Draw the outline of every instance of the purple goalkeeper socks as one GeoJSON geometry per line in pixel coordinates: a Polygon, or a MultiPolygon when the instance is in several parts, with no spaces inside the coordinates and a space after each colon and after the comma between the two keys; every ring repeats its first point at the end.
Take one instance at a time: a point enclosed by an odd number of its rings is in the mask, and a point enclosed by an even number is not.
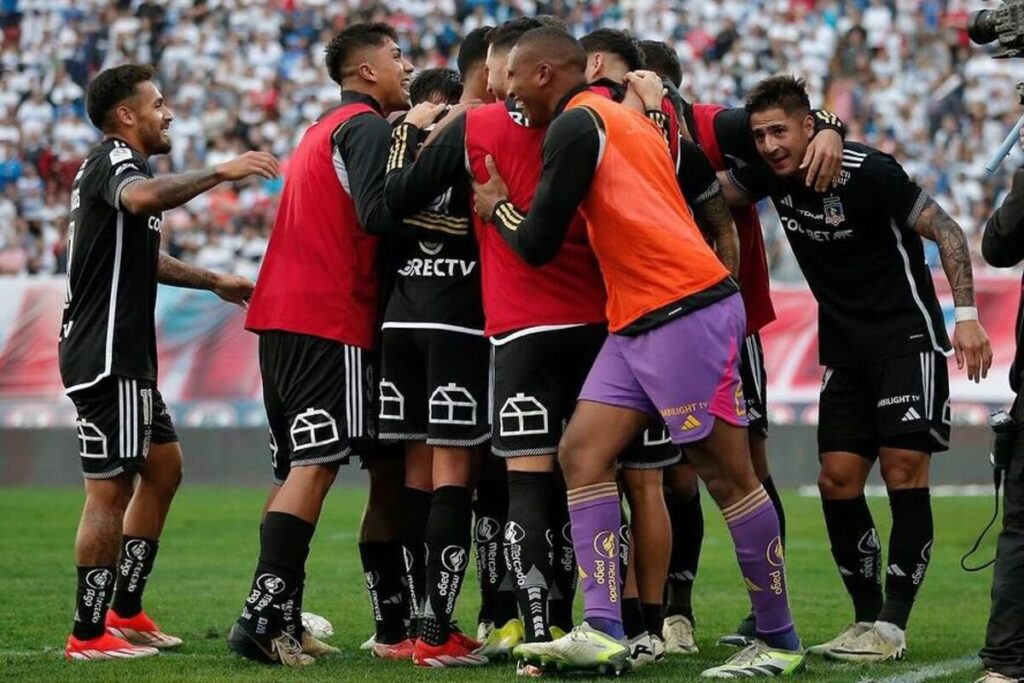
{"type": "Polygon", "coordinates": [[[594,628],[618,639],[624,638],[621,607],[623,577],[619,577],[619,528],[622,524],[617,485],[614,481],[573,489],[568,492],[568,505],[572,528],[572,536],[584,594],[584,619],[594,628]]]}
{"type": "Polygon", "coordinates": [[[800,642],[794,627],[788,604],[785,569],[778,517],[768,495],[761,485],[756,490],[722,511],[734,541],[735,551],[755,614],[758,637],[772,647],[788,650],[799,650],[800,642]]]}

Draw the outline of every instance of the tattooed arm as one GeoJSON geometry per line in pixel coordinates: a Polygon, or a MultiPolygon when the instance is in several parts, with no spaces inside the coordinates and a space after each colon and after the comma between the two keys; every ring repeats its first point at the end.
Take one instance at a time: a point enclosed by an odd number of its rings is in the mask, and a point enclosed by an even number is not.
{"type": "Polygon", "coordinates": [[[987,335],[977,319],[975,305],[972,264],[967,239],[962,229],[930,196],[913,224],[913,229],[922,236],[932,240],[938,245],[942,266],[951,289],[955,307],[959,309],[975,309],[975,319],[959,320],[956,324],[953,337],[953,344],[958,367],[962,369],[966,361],[969,379],[978,381],[986,376],[992,361],[992,351],[987,335]]]}
{"type": "Polygon", "coordinates": [[[694,214],[701,231],[712,245],[719,259],[737,281],[739,281],[740,249],[740,242],[737,229],[723,194],[720,186],[716,186],[716,191],[706,199],[694,205],[694,214]]]}
{"type": "Polygon", "coordinates": [[[262,152],[246,152],[238,157],[219,165],[196,171],[134,181],[124,186],[119,195],[120,206],[126,211],[133,214],[153,214],[180,206],[222,182],[240,180],[252,175],[258,175],[268,179],[276,177],[279,171],[278,162],[272,155],[262,152]]]}
{"type": "Polygon", "coordinates": [[[187,264],[162,252],[159,256],[158,269],[158,281],[162,284],[191,289],[200,289],[212,291],[223,300],[246,308],[255,284],[246,278],[234,275],[218,273],[187,264]]]}

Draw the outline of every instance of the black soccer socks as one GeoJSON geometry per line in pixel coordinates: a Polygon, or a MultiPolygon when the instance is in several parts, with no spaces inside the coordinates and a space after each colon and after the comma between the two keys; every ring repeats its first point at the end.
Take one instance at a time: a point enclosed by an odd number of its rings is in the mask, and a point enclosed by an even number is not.
{"type": "Polygon", "coordinates": [[[889,550],[886,574],[885,603],[877,620],[893,624],[905,630],[914,601],[923,581],[931,558],[934,533],[929,488],[889,490],[889,499],[893,522],[889,542],[889,550]]]}
{"type": "MultiPolygon", "coordinates": [[[[414,624],[418,622],[425,598],[425,539],[427,522],[429,517],[432,499],[432,492],[407,487],[403,489],[402,502],[402,513],[400,533],[400,540],[404,550],[407,586],[409,591],[411,611],[410,616],[414,624]]],[[[415,627],[411,636],[416,638],[415,627]]]]}
{"type": "Polygon", "coordinates": [[[123,536],[120,562],[118,566],[112,607],[118,616],[127,618],[137,615],[142,609],[142,596],[156,557],[158,546],[158,540],[138,537],[123,536]]]}
{"type": "Polygon", "coordinates": [[[315,526],[293,515],[280,512],[267,512],[264,518],[261,536],[261,552],[253,578],[251,589],[244,606],[239,622],[251,636],[258,638],[272,637],[284,626],[282,608],[288,600],[293,599],[304,576],[304,568],[315,526]]]}
{"type": "Polygon", "coordinates": [[[471,494],[467,488],[459,486],[444,486],[435,490],[426,530],[427,561],[426,566],[426,584],[427,596],[420,636],[429,645],[438,646],[446,642],[450,633],[451,620],[469,562],[471,517],[471,494]]]}
{"type": "Polygon", "coordinates": [[[770,499],[778,517],[780,530],[780,536],[783,546],[785,546],[786,538],[786,526],[784,510],[780,496],[777,490],[772,477],[770,475],[761,483],[770,499]]]}
{"type": "Polygon", "coordinates": [[[80,640],[87,640],[104,634],[106,615],[110,598],[114,588],[115,578],[115,567],[79,566],[77,572],[76,608],[72,632],[74,636],[80,640]]]}
{"type": "Polygon", "coordinates": [[[403,551],[401,544],[397,541],[359,543],[359,549],[366,587],[371,605],[371,609],[375,623],[375,640],[383,644],[394,644],[406,639],[407,635],[404,620],[407,616],[407,606],[403,598],[403,587],[402,582],[405,571],[403,551]]]}
{"type": "Polygon", "coordinates": [[[560,476],[554,480],[554,492],[551,498],[549,541],[551,548],[551,590],[549,595],[548,610],[549,624],[568,633],[573,627],[573,603],[577,587],[578,575],[568,510],[567,494],[560,476]]]}
{"type": "Polygon", "coordinates": [[[508,475],[509,495],[509,516],[504,532],[504,551],[507,568],[516,587],[516,597],[523,618],[527,642],[538,642],[550,640],[546,611],[551,571],[549,546],[547,535],[550,529],[549,514],[554,475],[550,473],[510,471],[508,475]]]}
{"type": "Polygon", "coordinates": [[[508,517],[508,487],[504,478],[484,478],[476,485],[474,539],[476,546],[477,569],[480,583],[481,599],[478,622],[490,621],[500,627],[518,615],[514,590],[500,590],[506,582],[507,572],[503,555],[503,533],[508,517]]]}
{"type": "Polygon", "coordinates": [[[847,590],[854,604],[855,621],[869,623],[877,619],[882,607],[881,574],[881,549],[879,537],[864,495],[852,499],[836,500],[822,499],[822,507],[833,556],[847,590]]]}
{"type": "Polygon", "coordinates": [[[666,590],[665,611],[666,616],[682,615],[693,623],[692,592],[697,572],[704,534],[704,521],[699,493],[687,498],[671,494],[666,496],[666,503],[672,527],[672,546],[666,590]]]}

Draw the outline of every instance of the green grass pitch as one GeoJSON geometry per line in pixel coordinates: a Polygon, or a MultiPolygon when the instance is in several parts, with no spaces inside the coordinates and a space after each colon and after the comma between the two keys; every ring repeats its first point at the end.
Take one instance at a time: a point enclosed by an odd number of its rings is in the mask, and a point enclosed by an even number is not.
{"type": "MultiPolygon", "coordinates": [[[[435,671],[416,669],[409,663],[376,662],[357,647],[372,631],[356,547],[358,523],[365,495],[362,489],[338,487],[329,497],[310,555],[305,608],[328,617],[335,629],[333,641],[344,653],[300,671],[266,667],[238,659],[227,652],[224,637],[246,594],[257,554],[257,519],[265,493],[257,490],[190,487],[185,485],[172,510],[146,597],[147,610],[165,629],[186,639],[181,650],[138,662],[65,662],[61,657],[73,610],[74,571],[72,545],[83,493],[75,489],[0,489],[0,679],[24,681],[246,681],[496,681],[516,678],[507,662],[474,669],[435,671]]],[[[991,513],[990,498],[946,498],[934,500],[936,534],[935,555],[910,625],[908,661],[888,666],[860,668],[812,659],[798,680],[839,682],[884,681],[971,681],[980,668],[974,656],[983,641],[991,573],[964,574],[957,561],[991,513]]],[[[800,633],[806,644],[830,638],[853,617],[830,555],[817,499],[786,495],[789,540],[787,550],[791,599],[800,633]]],[[[695,595],[700,655],[674,658],[629,675],[634,680],[695,680],[702,669],[720,662],[733,651],[714,645],[716,637],[736,624],[748,605],[723,522],[705,495],[707,531],[695,595]]],[[[458,607],[458,618],[473,633],[478,599],[472,575],[458,607]]],[[[885,499],[871,500],[875,518],[886,538],[889,515],[885,499]]]]}

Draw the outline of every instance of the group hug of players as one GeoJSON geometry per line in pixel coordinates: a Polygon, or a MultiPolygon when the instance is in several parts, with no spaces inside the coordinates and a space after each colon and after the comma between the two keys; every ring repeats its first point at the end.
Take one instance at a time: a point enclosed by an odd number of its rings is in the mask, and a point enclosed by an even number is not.
{"type": "Polygon", "coordinates": [[[257,283],[211,273],[159,253],[159,215],[222,181],[279,172],[272,156],[252,152],[207,170],[153,179],[146,158],[170,150],[170,113],[147,68],[129,65],[102,72],[89,88],[89,114],[107,136],[79,171],[72,200],[68,294],[60,345],[62,374],[76,407],[87,498],[76,546],[79,581],[69,659],[138,658],[178,644],[142,612],[141,597],[181,469],[181,451],[157,388],[153,311],[157,282],[209,289],[248,308],[246,327],[257,335],[275,481],[260,520],[260,557],[227,645],[247,658],[301,667],[337,650],[315,638],[301,618],[306,561],[322,503],[341,465],[358,454],[371,479],[358,545],[377,630],[364,647],[377,656],[431,667],[472,666],[512,655],[519,675],[538,676],[551,669],[621,672],[675,653],[697,653],[691,597],[703,535],[698,476],[727,520],[752,612],[723,641],[743,649],[703,676],[729,678],[792,675],[810,653],[852,663],[902,659],[908,618],[931,557],[933,530],[928,484],[929,456],[949,447],[948,354],[976,381],[986,374],[992,355],[975,307],[970,256],[963,232],[888,154],[843,140],[843,124],[827,111],[812,110],[802,81],[780,75],[760,82],[741,110],[687,102],[678,93],[682,68],[670,47],[603,28],[577,41],[553,20],[521,18],[468,34],[458,54],[459,73],[434,68],[416,76],[386,24],[353,24],[327,46],[326,68],[341,88],[340,103],[307,129],[292,156],[275,224],[257,283]],[[819,307],[819,348],[824,371],[819,410],[820,491],[833,556],[854,605],[854,621],[826,643],[804,649],[788,609],[783,509],[766,465],[766,377],[758,331],[774,319],[756,200],[770,197],[819,307]],[[883,592],[882,545],[864,496],[865,480],[878,459],[893,514],[883,592]],[[475,640],[451,622],[475,542],[482,600],[475,640]],[[924,257],[922,236],[936,242],[956,307],[952,345],[924,257]],[[572,607],[581,585],[585,620],[574,625],[572,607]]]}

